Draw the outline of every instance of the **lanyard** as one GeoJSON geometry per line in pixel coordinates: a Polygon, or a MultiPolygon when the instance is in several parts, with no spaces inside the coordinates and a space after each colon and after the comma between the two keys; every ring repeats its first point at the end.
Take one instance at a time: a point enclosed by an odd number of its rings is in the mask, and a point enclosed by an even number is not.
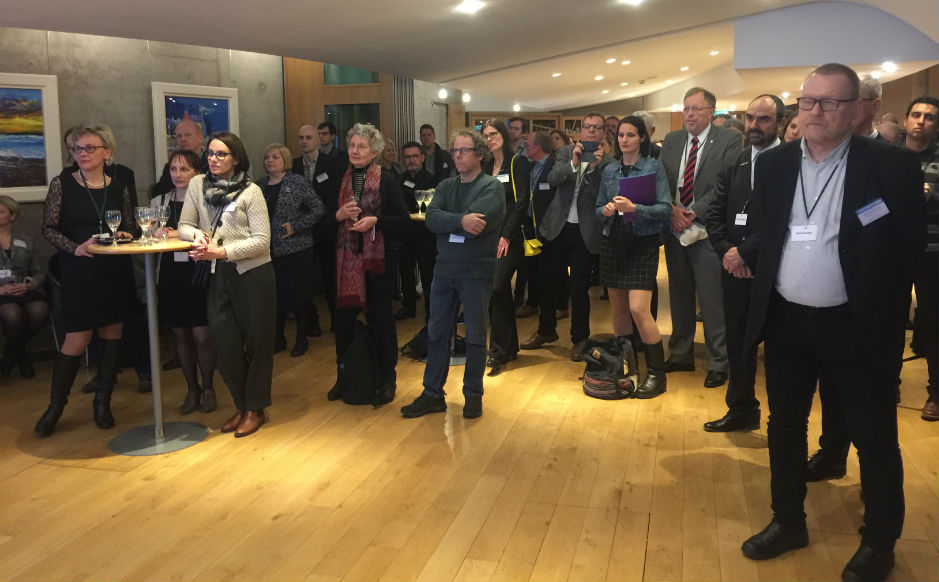
{"type": "Polygon", "coordinates": [[[808,221],[818,204],[834,175],[840,168],[848,152],[847,148],[842,156],[842,157],[833,169],[823,186],[820,192],[816,198],[811,210],[808,207],[805,195],[805,190],[802,172],[800,171],[799,177],[802,194],[803,203],[806,214],[806,221],[808,221]]]}
{"type": "Polygon", "coordinates": [[[87,181],[84,177],[83,172],[79,168],[79,173],[86,191],[93,205],[98,216],[99,234],[103,234],[103,217],[107,202],[107,176],[103,172],[103,180],[104,196],[100,208],[89,188],[87,181]]]}

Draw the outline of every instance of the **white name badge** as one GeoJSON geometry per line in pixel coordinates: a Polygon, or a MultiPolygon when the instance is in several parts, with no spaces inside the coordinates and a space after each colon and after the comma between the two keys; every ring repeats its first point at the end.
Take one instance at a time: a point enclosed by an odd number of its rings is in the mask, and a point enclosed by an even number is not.
{"type": "Polygon", "coordinates": [[[325,172],[315,176],[317,183],[321,183],[325,181],[329,178],[328,173],[325,172]]]}
{"type": "Polygon", "coordinates": [[[540,190],[550,190],[550,184],[548,183],[539,183],[538,188],[540,190]]]}
{"type": "Polygon", "coordinates": [[[747,219],[748,215],[744,213],[739,213],[735,215],[735,225],[746,225],[747,223],[747,219]]]}
{"type": "Polygon", "coordinates": [[[803,225],[801,226],[793,226],[791,233],[791,242],[817,241],[818,225],[803,225]]]}
{"type": "Polygon", "coordinates": [[[188,262],[189,259],[188,254],[185,250],[181,252],[174,252],[174,262],[182,263],[188,262]]]}
{"type": "Polygon", "coordinates": [[[403,182],[404,187],[413,188],[415,187],[415,183],[414,182],[410,180],[407,180],[403,182]]]}
{"type": "Polygon", "coordinates": [[[889,210],[881,197],[878,199],[862,207],[856,211],[859,219],[863,226],[865,226],[889,214],[889,210]]]}
{"type": "Polygon", "coordinates": [[[23,248],[27,248],[27,246],[26,242],[20,239],[13,239],[12,243],[15,246],[23,248]]]}
{"type": "Polygon", "coordinates": [[[508,183],[510,178],[508,174],[500,174],[495,177],[501,182],[504,183],[508,183]]]}
{"type": "Polygon", "coordinates": [[[0,279],[8,279],[12,278],[12,270],[10,269],[0,269],[0,279]]]}
{"type": "Polygon", "coordinates": [[[442,166],[444,169],[448,168],[448,163],[444,162],[442,165],[442,166]]]}
{"type": "Polygon", "coordinates": [[[224,207],[223,212],[231,212],[235,211],[236,206],[236,202],[234,200],[224,207]]]}
{"type": "Polygon", "coordinates": [[[457,235],[451,233],[449,237],[449,242],[461,244],[465,242],[465,237],[461,235],[457,235]]]}

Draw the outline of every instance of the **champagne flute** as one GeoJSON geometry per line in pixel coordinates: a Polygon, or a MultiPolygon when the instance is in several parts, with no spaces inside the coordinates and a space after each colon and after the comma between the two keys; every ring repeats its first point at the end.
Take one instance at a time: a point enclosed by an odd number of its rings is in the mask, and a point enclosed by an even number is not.
{"type": "Polygon", "coordinates": [[[434,195],[435,195],[435,188],[431,188],[431,189],[426,190],[425,198],[428,206],[432,203],[434,195]]]}
{"type": "Polygon", "coordinates": [[[118,210],[106,210],[104,218],[111,232],[112,239],[111,246],[117,246],[117,240],[116,233],[121,223],[121,212],[118,210]]]}
{"type": "MultiPolygon", "coordinates": [[[[165,227],[167,222],[170,217],[170,208],[166,206],[160,207],[157,211],[158,228],[161,229],[165,227]]],[[[168,237],[167,233],[164,231],[161,237],[164,241],[168,237]]]]}
{"type": "Polygon", "coordinates": [[[426,211],[427,194],[426,190],[420,190],[419,209],[419,213],[423,215],[426,211]]]}

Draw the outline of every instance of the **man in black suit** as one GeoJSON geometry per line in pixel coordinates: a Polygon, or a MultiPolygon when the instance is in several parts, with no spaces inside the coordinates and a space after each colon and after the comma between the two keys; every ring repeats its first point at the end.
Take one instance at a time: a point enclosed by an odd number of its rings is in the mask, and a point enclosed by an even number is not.
{"type": "Polygon", "coordinates": [[[808,416],[817,382],[828,382],[846,419],[850,437],[859,452],[865,513],[861,545],[842,572],[842,580],[884,580],[894,564],[894,545],[902,530],[904,511],[903,482],[894,389],[906,319],[906,298],[910,293],[915,261],[925,244],[925,210],[923,176],[914,153],[852,134],[858,110],[859,81],[855,72],[844,65],[828,64],[815,69],[805,80],[799,103],[803,139],[767,151],[757,159],[751,216],[754,232],[742,257],[747,265],[756,265],[746,336],[747,348],[764,339],[767,396],[770,408],[768,432],[773,518],[769,526],[743,543],[742,552],[751,559],[768,559],[809,544],[804,511],[808,416]]]}
{"type": "Polygon", "coordinates": [[[706,387],[719,387],[727,381],[728,365],[721,283],[721,263],[705,233],[703,222],[714,197],[714,186],[724,158],[729,152],[738,153],[742,146],[740,133],[712,126],[711,121],[716,104],[716,96],[702,88],[696,87],[686,91],[682,116],[684,128],[670,132],[664,140],[660,156],[674,197],[669,231],[665,236],[665,253],[668,271],[672,330],[669,342],[670,354],[666,367],[667,372],[693,371],[695,367],[693,348],[696,325],[695,298],[700,305],[703,318],[707,366],[706,387]]]}
{"type": "MultiPolygon", "coordinates": [[[[429,320],[430,307],[429,302],[436,256],[436,236],[427,229],[424,222],[414,222],[409,236],[401,241],[399,249],[399,263],[402,292],[402,307],[395,315],[396,320],[413,318],[416,314],[416,291],[415,268],[419,270],[424,300],[425,322],[429,320]]],[[[401,147],[406,171],[397,177],[400,186],[410,213],[419,212],[414,190],[425,190],[434,189],[438,183],[436,177],[424,168],[424,155],[419,143],[410,140],[401,147]]]]}
{"type": "Polygon", "coordinates": [[[780,143],[777,133],[777,123],[785,113],[785,104],[776,95],[761,95],[750,103],[745,114],[745,129],[750,146],[739,153],[728,152],[717,180],[714,200],[706,217],[708,236],[715,251],[723,263],[722,284],[730,378],[725,400],[729,410],[722,418],[704,423],[704,430],[710,432],[723,432],[758,429],[760,424],[760,404],[755,395],[756,345],[745,351],[743,347],[752,276],[752,269],[742,260],[739,248],[747,245],[751,230],[748,214],[752,193],[753,170],[757,157],[780,143]]]}
{"type": "MultiPolygon", "coordinates": [[[[556,189],[547,181],[554,163],[554,158],[551,154],[550,138],[547,133],[539,131],[532,134],[526,145],[527,154],[531,163],[530,185],[531,193],[530,200],[528,232],[537,232],[537,225],[541,224],[543,217],[554,196],[556,189]]],[[[558,296],[557,303],[566,302],[566,297],[561,298],[562,291],[555,293],[556,289],[545,289],[540,279],[542,254],[527,256],[520,263],[516,278],[516,304],[521,303],[524,298],[526,286],[528,291],[527,301],[516,310],[516,317],[521,318],[532,316],[538,313],[542,292],[558,296]]]]}
{"type": "Polygon", "coordinates": [[[425,157],[425,168],[437,178],[438,182],[455,175],[455,171],[453,163],[453,159],[449,152],[441,148],[436,142],[435,130],[431,124],[422,124],[419,130],[419,135],[425,157]]]}
{"type": "MultiPolygon", "coordinates": [[[[314,250],[319,268],[330,314],[330,328],[331,330],[336,299],[336,238],[337,222],[331,219],[338,209],[338,193],[342,178],[348,165],[348,158],[335,148],[330,148],[329,153],[324,152],[321,145],[324,140],[323,131],[328,135],[331,127],[332,135],[335,139],[335,126],[325,122],[320,124],[321,128],[315,128],[311,125],[303,125],[298,133],[301,156],[294,158],[291,171],[305,177],[311,184],[326,208],[325,216],[313,227],[314,237],[314,250]]],[[[314,303],[307,332],[312,338],[322,334],[316,308],[314,303]]]]}

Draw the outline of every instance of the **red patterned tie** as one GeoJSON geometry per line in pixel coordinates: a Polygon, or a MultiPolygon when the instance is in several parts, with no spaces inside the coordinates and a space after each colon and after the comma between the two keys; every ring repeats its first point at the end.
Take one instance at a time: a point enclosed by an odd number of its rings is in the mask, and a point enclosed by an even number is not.
{"type": "Polygon", "coordinates": [[[680,191],[680,202],[686,207],[690,207],[693,201],[693,186],[698,148],[698,137],[692,137],[692,146],[689,152],[683,176],[683,182],[680,191]]]}

